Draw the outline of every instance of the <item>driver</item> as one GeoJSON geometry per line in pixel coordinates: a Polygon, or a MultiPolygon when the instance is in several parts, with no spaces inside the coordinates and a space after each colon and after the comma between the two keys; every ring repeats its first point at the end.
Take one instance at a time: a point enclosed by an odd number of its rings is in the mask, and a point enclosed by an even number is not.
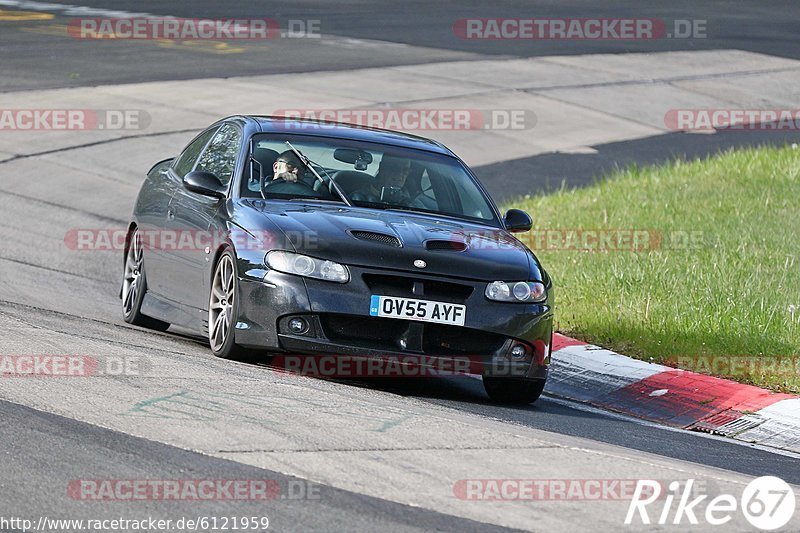
{"type": "Polygon", "coordinates": [[[297,182],[302,175],[302,170],[305,166],[291,149],[279,154],[273,165],[273,181],[280,179],[290,183],[297,182]]]}
{"type": "Polygon", "coordinates": [[[374,202],[382,201],[400,204],[408,204],[411,199],[409,194],[405,187],[406,181],[410,172],[411,164],[409,159],[385,154],[382,158],[375,179],[370,186],[354,194],[352,199],[374,202]]]}

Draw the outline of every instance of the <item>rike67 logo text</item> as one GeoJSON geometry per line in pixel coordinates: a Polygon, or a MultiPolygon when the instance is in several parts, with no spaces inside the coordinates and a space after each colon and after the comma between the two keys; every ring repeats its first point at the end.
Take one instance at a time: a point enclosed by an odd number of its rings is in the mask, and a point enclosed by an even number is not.
{"type": "Polygon", "coordinates": [[[750,525],[762,530],[774,530],[785,526],[792,518],[796,506],[795,496],[791,486],[778,477],[764,476],[753,480],[744,488],[740,500],[729,494],[720,494],[707,501],[709,495],[703,494],[693,498],[694,479],[688,479],[682,487],[680,481],[674,481],[669,484],[667,493],[662,495],[662,484],[653,480],[639,480],[625,518],[626,525],[638,522],[647,525],[652,524],[695,525],[702,523],[714,526],[722,526],[731,521],[738,513],[742,513],[750,525]]]}

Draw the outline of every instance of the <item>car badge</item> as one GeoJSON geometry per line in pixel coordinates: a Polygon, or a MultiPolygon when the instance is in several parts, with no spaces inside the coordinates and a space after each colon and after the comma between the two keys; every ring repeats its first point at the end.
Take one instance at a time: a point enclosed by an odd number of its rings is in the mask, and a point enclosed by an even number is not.
{"type": "Polygon", "coordinates": [[[418,268],[424,268],[428,265],[427,264],[424,260],[418,259],[413,262],[414,266],[418,268]]]}

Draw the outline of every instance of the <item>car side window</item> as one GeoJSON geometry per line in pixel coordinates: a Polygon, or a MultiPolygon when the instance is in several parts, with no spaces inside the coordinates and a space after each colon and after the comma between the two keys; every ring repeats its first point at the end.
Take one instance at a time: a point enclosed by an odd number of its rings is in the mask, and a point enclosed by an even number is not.
{"type": "Polygon", "coordinates": [[[194,139],[184,150],[178,158],[176,163],[174,169],[179,178],[183,178],[186,174],[192,170],[200,154],[212,136],[217,130],[217,128],[211,128],[194,139]]]}
{"type": "Polygon", "coordinates": [[[223,184],[228,184],[233,176],[242,141],[242,131],[235,124],[224,124],[217,132],[200,158],[194,170],[214,173],[223,184]]]}

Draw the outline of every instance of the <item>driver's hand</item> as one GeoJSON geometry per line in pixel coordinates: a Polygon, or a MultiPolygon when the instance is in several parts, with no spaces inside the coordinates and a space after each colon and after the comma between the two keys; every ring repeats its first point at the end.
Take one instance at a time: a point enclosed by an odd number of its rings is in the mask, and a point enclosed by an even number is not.
{"type": "Polygon", "coordinates": [[[297,181],[299,176],[295,173],[291,172],[284,172],[279,174],[273,179],[283,179],[284,181],[292,183],[297,181]]]}

